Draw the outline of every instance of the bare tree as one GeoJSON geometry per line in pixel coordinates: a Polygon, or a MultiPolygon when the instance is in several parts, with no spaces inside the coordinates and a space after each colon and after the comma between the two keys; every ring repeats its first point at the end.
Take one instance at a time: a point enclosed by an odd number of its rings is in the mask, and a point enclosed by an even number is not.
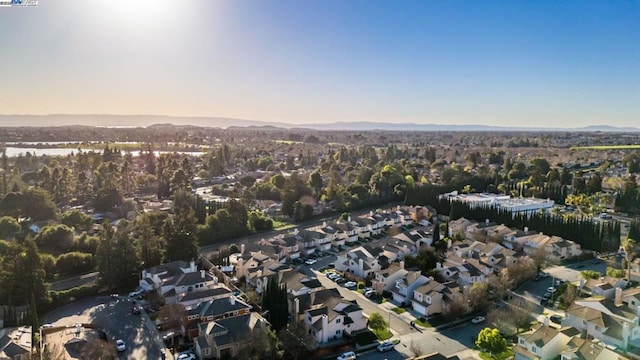
{"type": "Polygon", "coordinates": [[[315,338],[309,334],[304,323],[302,322],[292,322],[287,327],[280,330],[277,335],[282,349],[286,358],[296,360],[300,357],[303,356],[311,349],[315,346],[315,338]]]}
{"type": "MultiPolygon", "coordinates": [[[[178,331],[183,320],[186,311],[183,304],[178,303],[176,304],[167,304],[160,308],[158,315],[158,317],[160,320],[163,328],[169,329],[174,331],[178,331]]],[[[172,339],[172,346],[175,347],[175,335],[172,339]]]]}
{"type": "Polygon", "coordinates": [[[536,267],[535,263],[532,259],[527,257],[523,257],[516,263],[509,266],[504,270],[512,284],[516,285],[528,280],[532,279],[536,274],[536,267]]]}
{"type": "Polygon", "coordinates": [[[446,310],[446,314],[452,317],[458,318],[465,315],[470,311],[470,307],[467,299],[463,296],[458,296],[448,301],[446,310]]]}
{"type": "Polygon", "coordinates": [[[419,344],[412,340],[410,344],[409,349],[412,354],[414,357],[418,357],[422,355],[422,350],[419,345],[419,344]]]}

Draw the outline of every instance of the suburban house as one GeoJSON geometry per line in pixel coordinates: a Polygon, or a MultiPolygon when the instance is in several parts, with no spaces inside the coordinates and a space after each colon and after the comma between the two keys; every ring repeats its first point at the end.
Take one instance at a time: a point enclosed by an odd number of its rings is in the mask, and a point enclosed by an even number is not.
{"type": "Polygon", "coordinates": [[[259,329],[268,329],[270,326],[267,321],[257,313],[253,312],[236,316],[198,324],[198,331],[199,335],[194,339],[195,351],[199,359],[211,359],[234,358],[240,354],[246,346],[252,339],[252,334],[259,329]]]}
{"type": "Polygon", "coordinates": [[[599,296],[604,298],[613,300],[616,295],[616,291],[621,291],[627,287],[627,281],[623,279],[618,279],[606,276],[598,279],[580,279],[579,288],[581,292],[590,296],[599,296]]]}
{"type": "Polygon", "coordinates": [[[233,296],[215,299],[207,302],[201,303],[197,306],[187,310],[183,318],[181,326],[181,332],[186,336],[190,338],[194,338],[200,335],[199,328],[200,324],[243,315],[249,314],[252,307],[243,301],[233,296]]]}
{"type": "Polygon", "coordinates": [[[167,290],[158,290],[163,288],[165,283],[170,282],[181,275],[189,273],[194,273],[198,270],[194,261],[189,262],[181,261],[172,262],[152,267],[147,269],[143,269],[141,279],[139,282],[139,287],[146,291],[150,291],[157,290],[162,293],[167,290]]]}
{"type": "Polygon", "coordinates": [[[354,243],[358,241],[359,237],[358,229],[350,222],[346,222],[341,221],[337,222],[331,223],[331,227],[340,230],[339,236],[348,244],[354,243]]]}
{"type": "Polygon", "coordinates": [[[458,234],[462,236],[466,233],[468,227],[476,223],[476,222],[471,221],[463,217],[458,219],[450,221],[449,224],[449,232],[448,236],[449,238],[453,238],[458,234]]]}
{"type": "Polygon", "coordinates": [[[561,353],[561,360],[581,360],[585,359],[594,360],[629,360],[630,358],[622,355],[607,348],[596,340],[591,341],[578,338],[574,338],[572,343],[573,347],[566,350],[561,353]]]}
{"type": "Polygon", "coordinates": [[[146,291],[155,291],[164,298],[165,304],[173,304],[177,303],[181,300],[186,299],[187,303],[185,306],[189,306],[195,303],[206,300],[210,296],[215,297],[218,292],[222,293],[226,292],[226,288],[220,290],[217,277],[204,270],[197,270],[194,262],[177,261],[142,270],[142,277],[139,283],[140,288],[146,291]],[[204,291],[208,292],[200,293],[204,291]]]}
{"type": "Polygon", "coordinates": [[[396,281],[406,276],[408,272],[404,267],[404,261],[391,263],[386,269],[380,270],[374,274],[374,279],[372,282],[372,287],[380,294],[384,291],[390,291],[396,285],[396,281]]]}
{"type": "Polygon", "coordinates": [[[216,287],[206,288],[202,290],[184,293],[177,295],[176,302],[183,305],[186,309],[190,309],[197,306],[202,303],[217,299],[226,298],[232,295],[232,291],[223,284],[218,284],[216,287]]]}
{"type": "Polygon", "coordinates": [[[328,235],[324,233],[319,231],[307,230],[303,230],[298,234],[302,237],[305,251],[303,250],[306,255],[313,253],[309,247],[308,249],[309,242],[313,242],[313,247],[318,251],[328,251],[331,247],[331,241],[328,235]]]}
{"type": "Polygon", "coordinates": [[[583,332],[588,336],[599,340],[609,345],[615,346],[627,350],[640,351],[640,308],[633,308],[622,302],[622,291],[616,292],[616,300],[597,298],[592,298],[576,300],[566,311],[566,316],[562,323],[563,326],[572,326],[583,332]]]}
{"type": "Polygon", "coordinates": [[[436,263],[436,269],[444,279],[448,280],[457,281],[460,286],[470,285],[477,282],[484,282],[487,276],[492,273],[492,269],[480,263],[477,259],[469,258],[460,258],[456,256],[450,256],[442,263],[436,263]]]}
{"type": "Polygon", "coordinates": [[[32,351],[32,330],[31,326],[22,326],[20,327],[16,327],[0,329],[0,359],[21,360],[30,360],[32,351]]]}
{"type": "Polygon", "coordinates": [[[324,343],[335,339],[342,338],[344,334],[352,334],[366,329],[367,321],[356,301],[350,301],[342,298],[338,290],[334,289],[322,289],[309,293],[296,296],[289,295],[289,309],[292,316],[292,321],[302,321],[318,343],[324,343]]]}
{"type": "Polygon", "coordinates": [[[378,257],[384,251],[380,248],[373,248],[367,245],[352,249],[345,254],[338,255],[335,264],[335,269],[344,272],[349,272],[361,278],[373,278],[376,272],[381,271],[382,265],[378,258],[378,257]]]}
{"type": "Polygon", "coordinates": [[[504,236],[513,232],[513,230],[503,224],[494,227],[490,229],[485,230],[487,241],[499,242],[503,242],[504,236]]]}
{"type": "Polygon", "coordinates": [[[315,338],[317,343],[323,343],[343,337],[346,333],[348,335],[366,329],[366,319],[362,313],[362,310],[355,300],[349,301],[340,298],[334,297],[323,303],[314,305],[304,313],[305,324],[315,338]]]}
{"type": "Polygon", "coordinates": [[[537,328],[518,335],[518,343],[514,348],[515,360],[550,360],[555,358],[564,351],[570,348],[575,344],[572,343],[574,335],[579,335],[579,331],[571,327],[558,330],[544,325],[542,325],[537,328]]]}
{"type": "Polygon", "coordinates": [[[513,230],[503,235],[502,240],[502,244],[505,248],[513,250],[521,250],[524,246],[527,240],[527,236],[534,236],[539,234],[534,231],[529,231],[528,227],[524,227],[524,230],[513,230]]]}
{"type": "Polygon", "coordinates": [[[526,254],[530,256],[534,254],[538,251],[544,251],[550,259],[557,261],[582,255],[582,250],[579,244],[562,238],[557,236],[548,236],[541,233],[540,234],[527,236],[525,238],[525,243],[523,249],[526,254]]]}
{"type": "Polygon", "coordinates": [[[380,214],[372,212],[370,212],[369,215],[359,218],[362,219],[367,219],[369,222],[371,235],[380,235],[386,224],[386,218],[380,214]]]}
{"type": "Polygon", "coordinates": [[[444,302],[444,292],[446,288],[444,285],[431,278],[427,283],[417,287],[413,291],[412,309],[425,317],[444,312],[445,307],[444,302]]]}
{"type": "Polygon", "coordinates": [[[409,250],[407,254],[415,254],[420,247],[420,246],[425,245],[432,246],[434,239],[433,241],[432,233],[427,233],[426,228],[420,228],[403,232],[403,233],[391,237],[400,244],[404,244],[402,245],[409,250]]]}
{"type": "Polygon", "coordinates": [[[324,221],[323,225],[314,229],[317,231],[324,234],[329,239],[331,246],[337,248],[345,245],[345,237],[340,229],[337,229],[328,224],[324,221]]]}
{"type": "Polygon", "coordinates": [[[400,279],[396,280],[395,288],[394,286],[391,291],[394,301],[400,304],[410,304],[413,299],[415,289],[433,279],[423,276],[420,271],[414,271],[410,270],[406,276],[400,279]]]}
{"type": "Polygon", "coordinates": [[[478,245],[473,248],[473,257],[479,259],[481,263],[483,263],[497,271],[515,264],[518,263],[518,254],[513,250],[508,249],[496,243],[489,242],[487,243],[478,245]]]}
{"type": "Polygon", "coordinates": [[[322,289],[322,285],[318,279],[297,271],[289,271],[281,273],[280,284],[285,284],[287,288],[288,293],[294,296],[297,296],[310,293],[322,289]]]}
{"type": "Polygon", "coordinates": [[[489,239],[488,234],[493,232],[499,225],[493,222],[487,220],[484,222],[476,223],[466,227],[465,238],[467,239],[485,242],[489,239]]]}

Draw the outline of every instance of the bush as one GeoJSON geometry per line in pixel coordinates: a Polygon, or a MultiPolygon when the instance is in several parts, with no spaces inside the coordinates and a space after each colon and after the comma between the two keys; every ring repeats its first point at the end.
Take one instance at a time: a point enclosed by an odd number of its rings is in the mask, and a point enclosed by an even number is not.
{"type": "Polygon", "coordinates": [[[49,304],[50,309],[53,309],[74,301],[94,296],[98,293],[98,288],[95,284],[90,286],[84,286],[73,288],[68,290],[60,291],[50,291],[50,295],[51,301],[49,304]]]}
{"type": "Polygon", "coordinates": [[[96,265],[95,259],[94,259],[92,254],[79,252],[71,252],[58,256],[56,263],[56,268],[59,275],[71,275],[82,274],[94,270],[96,265]]]}

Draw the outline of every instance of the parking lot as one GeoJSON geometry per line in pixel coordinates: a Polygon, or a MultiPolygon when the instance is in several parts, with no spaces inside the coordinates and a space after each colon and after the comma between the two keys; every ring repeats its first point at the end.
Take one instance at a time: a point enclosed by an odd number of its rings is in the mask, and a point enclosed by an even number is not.
{"type": "MultiPolygon", "coordinates": [[[[64,306],[53,311],[43,317],[43,322],[60,326],[71,326],[75,324],[93,324],[104,330],[109,341],[115,343],[116,338],[124,340],[127,349],[119,355],[121,359],[161,359],[160,346],[158,342],[157,333],[153,327],[148,328],[145,315],[135,315],[131,313],[133,304],[129,298],[125,297],[114,298],[107,296],[102,296],[95,298],[81,301],[64,306]]],[[[167,360],[172,358],[168,355],[167,360]]]]}
{"type": "Polygon", "coordinates": [[[593,270],[605,274],[607,265],[605,261],[599,260],[590,260],[565,266],[553,266],[543,270],[548,273],[549,277],[544,277],[539,280],[533,280],[524,284],[514,291],[517,294],[534,303],[539,304],[542,298],[549,288],[556,285],[558,280],[572,282],[577,282],[581,279],[580,272],[586,270],[593,270]]]}

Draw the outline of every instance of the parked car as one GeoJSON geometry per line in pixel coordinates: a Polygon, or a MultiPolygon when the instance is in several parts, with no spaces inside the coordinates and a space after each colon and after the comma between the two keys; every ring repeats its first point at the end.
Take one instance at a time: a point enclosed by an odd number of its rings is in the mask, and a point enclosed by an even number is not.
{"type": "Polygon", "coordinates": [[[335,280],[335,282],[338,284],[343,284],[347,282],[348,282],[348,280],[344,278],[340,277],[335,280]]]}
{"type": "Polygon", "coordinates": [[[372,297],[376,295],[376,292],[373,290],[369,290],[364,292],[364,296],[368,298],[372,297]]]}
{"type": "Polygon", "coordinates": [[[474,324],[477,324],[482,322],[486,320],[485,319],[483,316],[478,316],[474,318],[470,321],[474,324]]]}
{"type": "Polygon", "coordinates": [[[377,348],[378,351],[381,352],[385,352],[393,349],[394,347],[394,343],[390,341],[384,341],[384,342],[379,344],[377,348]]]}
{"type": "Polygon", "coordinates": [[[547,287],[547,292],[552,294],[556,292],[558,290],[554,287],[549,287],[548,289],[547,287]]]}
{"type": "Polygon", "coordinates": [[[344,284],[344,286],[347,288],[353,288],[357,287],[357,283],[352,281],[349,281],[344,284]]]}
{"type": "Polygon", "coordinates": [[[312,265],[316,263],[318,261],[315,259],[307,259],[305,262],[305,264],[310,265],[312,265]]]}
{"type": "Polygon", "coordinates": [[[126,346],[124,341],[122,339],[118,339],[116,342],[116,347],[118,352],[122,352],[126,350],[126,346]]]}
{"type": "Polygon", "coordinates": [[[177,360],[196,360],[196,356],[193,352],[189,351],[188,352],[184,352],[179,354],[177,358],[177,360]]]}
{"type": "Polygon", "coordinates": [[[352,351],[348,351],[350,352],[346,352],[337,357],[337,360],[353,360],[357,358],[356,354],[352,351]]]}
{"type": "Polygon", "coordinates": [[[552,322],[557,324],[561,324],[563,317],[559,315],[552,315],[549,317],[551,321],[552,322]]]}
{"type": "Polygon", "coordinates": [[[137,290],[130,292],[129,295],[130,298],[135,298],[141,295],[143,295],[143,290],[137,290]]]}
{"type": "Polygon", "coordinates": [[[542,271],[538,274],[541,276],[545,278],[549,277],[551,275],[548,272],[542,271]]]}

